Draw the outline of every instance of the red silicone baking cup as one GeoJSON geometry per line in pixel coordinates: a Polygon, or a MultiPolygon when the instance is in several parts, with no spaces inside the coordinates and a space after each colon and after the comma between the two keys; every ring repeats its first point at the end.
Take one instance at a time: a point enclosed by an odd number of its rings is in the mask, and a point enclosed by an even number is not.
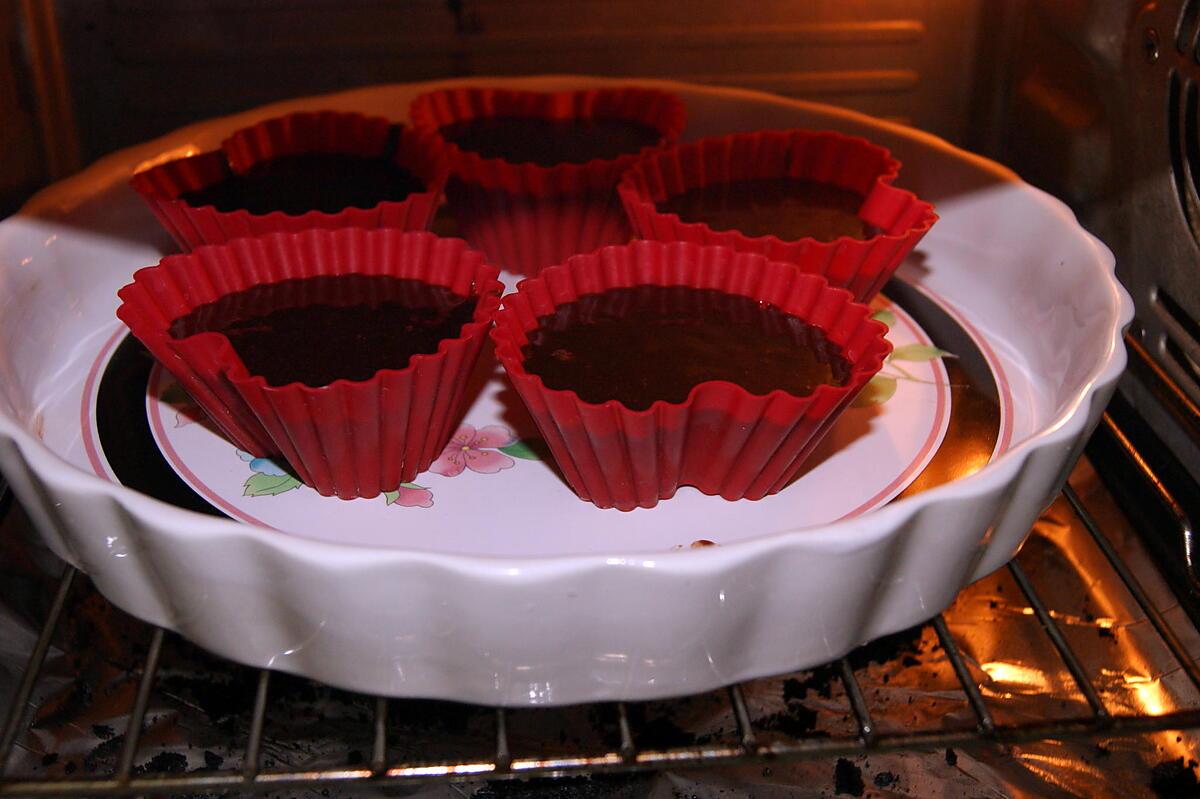
{"type": "Polygon", "coordinates": [[[831,285],[847,288],[860,303],[872,299],[938,218],[931,204],[892,185],[902,165],[888,151],[861,138],[825,131],[788,130],[755,132],[703,139],[652,153],[635,163],[623,176],[617,189],[634,231],[642,238],[661,241],[684,241],[725,247],[799,265],[804,271],[824,275],[831,285]],[[826,243],[812,238],[786,241],[774,236],[749,237],[735,230],[717,232],[704,223],[682,221],[678,215],[660,212],[655,203],[696,188],[734,181],[783,177],[801,178],[846,188],[865,196],[858,216],[880,232],[863,240],[844,237],[826,243]]]}
{"type": "Polygon", "coordinates": [[[259,457],[282,455],[302,480],[322,494],[344,498],[371,497],[411,480],[440,455],[456,424],[466,382],[478,358],[502,291],[497,270],[462,240],[437,237],[430,233],[344,228],[237,239],[226,245],[200,247],[190,254],[167,256],[157,265],[136,271],[133,282],[120,290],[118,316],[237,446],[259,457]],[[362,381],[339,380],[318,388],[295,383],[280,387],[268,385],[263,377],[250,375],[225,335],[204,333],[177,340],[169,336],[170,323],[200,306],[254,286],[302,278],[344,274],[386,275],[420,280],[478,300],[472,321],[464,325],[458,337],[441,341],[435,353],[414,355],[404,369],[385,369],[362,381]]]}
{"type": "Polygon", "coordinates": [[[425,230],[430,226],[445,182],[448,167],[429,137],[398,125],[394,162],[419,177],[427,190],[413,193],[400,201],[383,201],[370,208],[349,207],[333,214],[316,210],[297,215],[280,211],[258,215],[242,210],[223,212],[210,205],[193,206],[179,199],[183,193],[213,185],[232,173],[244,172],[255,164],[284,156],[308,153],[335,153],[376,156],[384,152],[391,140],[393,124],[384,118],[346,112],[324,111],[296,113],[264,121],[237,131],[223,142],[220,150],[169,161],[135,174],[130,183],[145,199],[158,219],[185,251],[206,244],[223,244],[235,238],[318,228],[330,229],[344,227],[425,230]]]}
{"type": "Polygon", "coordinates": [[[614,189],[622,173],[642,155],[679,139],[687,113],[678,96],[657,90],[630,87],[547,93],[486,88],[461,87],[422,94],[413,102],[410,114],[414,127],[436,138],[445,153],[454,177],[447,188],[448,203],[464,235],[473,245],[482,248],[493,262],[528,276],[575,253],[589,252],[607,244],[628,242],[632,234],[614,189]],[[660,131],[661,139],[655,147],[609,159],[595,159],[585,163],[563,163],[548,167],[484,157],[443,140],[439,128],[459,121],[499,116],[516,116],[548,119],[615,118],[640,122],[660,131]]]}
{"type": "Polygon", "coordinates": [[[505,297],[492,334],[496,354],[531,413],[572,490],[602,508],[652,507],[686,484],[729,500],[758,499],[781,490],[798,472],[806,457],[871,377],[878,372],[892,347],[884,338],[887,327],[870,318],[870,309],[816,275],[803,273],[790,264],[721,247],[641,241],[578,256],[519,284],[517,292],[505,297]],[[636,412],[614,400],[598,404],[583,401],[574,391],[547,388],[541,379],[525,370],[522,349],[541,317],[552,314],[557,306],[613,288],[639,285],[687,286],[758,298],[821,329],[851,363],[851,373],[844,386],[824,385],[808,396],[798,397],[779,390],[760,396],[727,381],[699,383],[683,403],[655,402],[650,408],[636,412]]]}

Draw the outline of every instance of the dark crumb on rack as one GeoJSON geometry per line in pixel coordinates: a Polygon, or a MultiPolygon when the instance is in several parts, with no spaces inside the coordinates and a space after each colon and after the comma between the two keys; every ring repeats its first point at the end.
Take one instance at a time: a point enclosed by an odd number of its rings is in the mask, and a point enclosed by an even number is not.
{"type": "Polygon", "coordinates": [[[755,727],[768,732],[779,732],[795,738],[812,737],[828,737],[828,733],[815,730],[817,719],[817,713],[801,704],[792,702],[787,704],[787,710],[774,713],[755,720],[755,727]]]}
{"type": "Polygon", "coordinates": [[[873,779],[874,785],[880,788],[886,788],[896,784],[899,780],[899,776],[889,771],[885,771],[876,774],[873,779]]]}
{"type": "Polygon", "coordinates": [[[214,770],[219,769],[224,762],[224,758],[211,750],[204,750],[203,755],[206,768],[214,770]]]}
{"type": "Polygon", "coordinates": [[[865,786],[860,768],[851,762],[843,758],[839,758],[835,766],[834,779],[834,786],[835,794],[839,795],[846,794],[857,797],[864,796],[865,786]]]}
{"type": "Polygon", "coordinates": [[[1106,757],[1111,754],[1111,750],[1102,744],[1095,744],[1095,753],[1097,757],[1106,757]]]}
{"type": "Polygon", "coordinates": [[[1104,638],[1111,639],[1115,640],[1115,634],[1114,630],[1108,627],[1099,627],[1098,630],[1098,634],[1100,638],[1104,638]]]}
{"type": "Polygon", "coordinates": [[[83,767],[85,771],[91,773],[101,769],[110,770],[116,766],[116,759],[125,740],[124,733],[112,737],[102,742],[83,757],[83,767]]]}
{"type": "Polygon", "coordinates": [[[635,734],[638,745],[646,749],[666,749],[693,745],[696,741],[695,735],[684,730],[668,718],[660,716],[639,726],[635,734]]]}
{"type": "Polygon", "coordinates": [[[185,755],[175,752],[160,752],[143,765],[136,766],[133,773],[137,775],[151,773],[173,773],[186,771],[188,763],[185,755]]]}
{"type": "Polygon", "coordinates": [[[472,799],[630,799],[646,795],[650,782],[655,778],[653,774],[640,775],[595,775],[587,777],[552,778],[521,780],[506,780],[490,782],[473,794],[472,799]]]}
{"type": "MultiPolygon", "coordinates": [[[[890,635],[884,636],[862,646],[850,653],[848,658],[852,667],[857,671],[871,664],[883,664],[906,656],[916,664],[921,662],[914,657],[920,653],[920,644],[923,633],[924,626],[920,625],[890,635]]],[[[911,664],[904,662],[906,666],[911,664]]]]}
{"type": "Polygon", "coordinates": [[[838,676],[838,669],[833,663],[811,669],[803,678],[789,678],[783,681],[783,699],[788,702],[805,700],[810,690],[823,699],[831,698],[832,683],[838,676]]]}
{"type": "Polygon", "coordinates": [[[945,751],[945,760],[948,766],[956,766],[958,761],[958,757],[954,750],[948,747],[945,751]]]}
{"type": "Polygon", "coordinates": [[[1185,764],[1184,759],[1180,757],[1175,759],[1163,761],[1153,767],[1150,786],[1157,797],[1171,798],[1194,797],[1200,795],[1200,783],[1197,779],[1194,769],[1195,760],[1185,764]]]}
{"type": "Polygon", "coordinates": [[[94,735],[102,740],[106,740],[113,737],[115,735],[115,731],[110,725],[92,725],[92,731],[94,735]]]}

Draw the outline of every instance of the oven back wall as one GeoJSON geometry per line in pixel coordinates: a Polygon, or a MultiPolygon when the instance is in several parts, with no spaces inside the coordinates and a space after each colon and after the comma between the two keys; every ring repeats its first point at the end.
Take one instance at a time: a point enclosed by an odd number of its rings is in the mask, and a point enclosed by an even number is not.
{"type": "Polygon", "coordinates": [[[367,0],[258,0],[254,2],[175,0],[59,0],[56,6],[85,160],[202,118],[228,113],[279,99],[369,84],[479,74],[580,73],[664,77],[748,87],[847,106],[878,116],[908,122],[961,143],[967,131],[976,76],[975,53],[983,15],[997,13],[977,0],[758,0],[752,3],[705,0],[649,3],[642,0],[418,0],[390,3],[367,0]]]}

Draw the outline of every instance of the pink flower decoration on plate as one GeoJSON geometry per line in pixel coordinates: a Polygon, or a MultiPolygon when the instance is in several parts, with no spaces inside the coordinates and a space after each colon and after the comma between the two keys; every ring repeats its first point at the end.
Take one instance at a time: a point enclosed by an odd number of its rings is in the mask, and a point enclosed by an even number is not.
{"type": "Polygon", "coordinates": [[[396,491],[385,492],[386,504],[391,505],[398,505],[404,507],[417,507],[428,508],[433,506],[433,494],[429,489],[410,483],[402,483],[396,491]]]}
{"type": "Polygon", "coordinates": [[[515,460],[497,449],[514,443],[515,437],[511,431],[500,425],[490,425],[478,429],[468,424],[462,424],[441,454],[430,467],[430,471],[448,477],[458,476],[466,469],[485,474],[492,474],[512,467],[515,460]]]}

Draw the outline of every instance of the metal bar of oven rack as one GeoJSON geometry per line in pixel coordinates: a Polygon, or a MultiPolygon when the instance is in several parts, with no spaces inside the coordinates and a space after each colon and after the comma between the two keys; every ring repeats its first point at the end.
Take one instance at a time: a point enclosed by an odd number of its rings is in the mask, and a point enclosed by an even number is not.
{"type": "MultiPolygon", "coordinates": [[[[165,632],[156,627],[151,638],[129,720],[128,733],[114,772],[107,777],[45,780],[5,776],[5,767],[31,715],[30,699],[56,627],[67,606],[77,571],[68,567],[61,578],[48,615],[20,681],[0,738],[0,797],[33,796],[128,796],[217,789],[251,792],[315,786],[394,785],[423,782],[563,776],[703,766],[761,763],[776,758],[814,758],[905,750],[926,750],[984,742],[1011,743],[1200,727],[1200,708],[1159,715],[1117,715],[1109,712],[1050,612],[1017,561],[1007,566],[1092,712],[1085,716],[1017,724],[998,724],[989,710],[942,615],[930,620],[975,717],[975,729],[881,733],[874,728],[869,708],[847,657],[838,664],[857,728],[856,735],[759,742],[739,684],[727,690],[738,733],[736,743],[639,750],[627,707],[621,702],[615,707],[619,739],[614,747],[594,754],[524,757],[509,748],[505,710],[495,709],[495,752],[488,758],[458,762],[389,762],[387,758],[387,699],[377,697],[372,725],[372,754],[366,766],[303,770],[263,770],[261,748],[271,672],[259,670],[243,766],[239,770],[133,775],[133,767],[165,632]]],[[[1200,691],[1200,667],[1189,656],[1178,638],[1070,486],[1064,488],[1065,498],[1193,685],[1200,691]]],[[[1180,507],[1112,418],[1105,414],[1102,424],[1139,472],[1170,509],[1180,507]]],[[[1192,533],[1186,517],[1180,517],[1181,535],[1192,533]]]]}

